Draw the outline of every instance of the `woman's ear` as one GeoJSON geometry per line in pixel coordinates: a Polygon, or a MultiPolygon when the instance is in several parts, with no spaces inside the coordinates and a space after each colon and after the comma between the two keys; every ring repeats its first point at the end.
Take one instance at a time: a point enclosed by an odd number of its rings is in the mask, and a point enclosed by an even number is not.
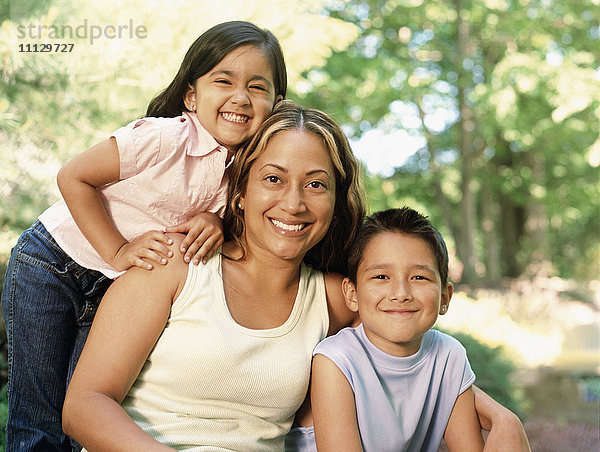
{"type": "Polygon", "coordinates": [[[351,282],[349,278],[344,278],[342,282],[342,288],[344,295],[346,304],[352,312],[358,312],[358,306],[357,293],[356,289],[355,284],[351,282]]]}
{"type": "Polygon", "coordinates": [[[195,87],[190,84],[188,84],[188,88],[184,96],[184,104],[189,111],[191,111],[195,112],[196,110],[196,95],[195,97],[196,92],[195,87]]]}
{"type": "Polygon", "coordinates": [[[444,315],[448,310],[450,301],[452,297],[453,293],[453,287],[452,283],[448,282],[445,289],[442,292],[441,297],[441,301],[439,313],[440,315],[444,315]]]}
{"type": "Polygon", "coordinates": [[[281,95],[277,95],[274,102],[273,107],[274,108],[277,104],[283,100],[283,96],[281,95]]]}

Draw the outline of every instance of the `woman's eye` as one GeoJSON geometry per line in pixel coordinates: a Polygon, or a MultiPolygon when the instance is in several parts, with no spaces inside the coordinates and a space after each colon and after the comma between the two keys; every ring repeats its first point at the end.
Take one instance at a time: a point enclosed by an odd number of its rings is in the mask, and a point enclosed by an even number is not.
{"type": "Polygon", "coordinates": [[[280,181],[279,177],[270,175],[272,176],[269,176],[265,177],[265,180],[272,183],[276,183],[280,181]]]}
{"type": "Polygon", "coordinates": [[[325,184],[323,182],[319,181],[313,181],[308,184],[308,185],[310,188],[315,189],[326,188],[325,184]]]}

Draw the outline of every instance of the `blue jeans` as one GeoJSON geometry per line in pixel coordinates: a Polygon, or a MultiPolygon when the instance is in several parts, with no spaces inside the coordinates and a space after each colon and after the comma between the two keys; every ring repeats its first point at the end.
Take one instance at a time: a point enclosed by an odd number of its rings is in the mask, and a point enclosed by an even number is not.
{"type": "Polygon", "coordinates": [[[8,337],[8,382],[7,391],[9,408],[7,424],[6,452],[43,451],[69,451],[80,448],[62,432],[61,413],[67,386],[84,344],[99,302],[112,281],[99,272],[87,269],[74,262],[58,245],[40,222],[36,221],[28,230],[23,233],[12,251],[2,292],[2,311],[8,337]]]}

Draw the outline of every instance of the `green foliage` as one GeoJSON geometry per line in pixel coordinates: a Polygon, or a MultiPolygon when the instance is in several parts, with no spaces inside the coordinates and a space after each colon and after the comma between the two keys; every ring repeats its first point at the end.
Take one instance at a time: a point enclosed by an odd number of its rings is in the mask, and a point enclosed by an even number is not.
{"type": "MultiPolygon", "coordinates": [[[[600,162],[600,81],[597,70],[600,59],[597,0],[541,1],[473,0],[434,2],[419,0],[357,0],[334,3],[330,15],[357,24],[363,33],[346,51],[334,53],[324,68],[307,71],[299,100],[332,113],[356,139],[375,127],[388,132],[403,130],[414,136],[425,137],[426,143],[393,176],[369,180],[373,206],[392,205],[406,199],[421,205],[452,234],[461,261],[470,261],[480,278],[499,281],[501,277],[514,277],[543,262],[551,262],[556,273],[566,277],[592,278],[599,247],[597,232],[600,228],[600,188],[597,175],[600,162]],[[395,189],[383,191],[376,186],[389,181],[395,189]],[[465,242],[472,242],[475,247],[471,256],[465,242]]],[[[401,152],[402,143],[389,152],[401,152]]]]}
{"type": "Polygon", "coordinates": [[[520,388],[515,385],[511,377],[516,368],[515,364],[508,358],[501,347],[490,347],[480,342],[471,336],[463,333],[448,333],[460,341],[467,351],[467,355],[472,369],[476,376],[476,380],[475,384],[497,401],[521,417],[523,416],[526,406],[523,394],[520,388]]]}

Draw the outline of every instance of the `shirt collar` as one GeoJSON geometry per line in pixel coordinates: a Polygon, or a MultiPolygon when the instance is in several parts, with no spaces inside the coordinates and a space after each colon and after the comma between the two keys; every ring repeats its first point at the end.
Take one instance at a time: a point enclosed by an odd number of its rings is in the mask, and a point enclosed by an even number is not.
{"type": "Polygon", "coordinates": [[[196,115],[189,112],[183,112],[182,116],[190,122],[190,131],[188,143],[186,149],[186,154],[192,156],[204,156],[215,150],[220,152],[224,152],[227,156],[227,149],[216,141],[206,130],[200,123],[196,115]]]}

